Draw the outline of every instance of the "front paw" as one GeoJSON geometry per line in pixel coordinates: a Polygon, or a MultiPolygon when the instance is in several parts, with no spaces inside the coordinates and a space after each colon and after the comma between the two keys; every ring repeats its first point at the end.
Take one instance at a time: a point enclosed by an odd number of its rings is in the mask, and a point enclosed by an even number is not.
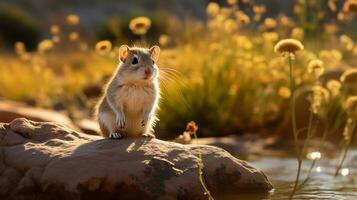
{"type": "Polygon", "coordinates": [[[150,114],[144,114],[141,124],[143,128],[149,121],[150,119],[150,114]]]}
{"type": "Polygon", "coordinates": [[[122,137],[123,136],[119,133],[117,133],[113,132],[115,133],[110,133],[109,138],[112,139],[121,139],[122,137]]]}
{"type": "Polygon", "coordinates": [[[122,114],[117,114],[116,117],[116,122],[119,128],[122,129],[125,127],[125,116],[122,114]]]}
{"type": "Polygon", "coordinates": [[[141,136],[152,139],[157,137],[152,133],[145,133],[141,136]]]}

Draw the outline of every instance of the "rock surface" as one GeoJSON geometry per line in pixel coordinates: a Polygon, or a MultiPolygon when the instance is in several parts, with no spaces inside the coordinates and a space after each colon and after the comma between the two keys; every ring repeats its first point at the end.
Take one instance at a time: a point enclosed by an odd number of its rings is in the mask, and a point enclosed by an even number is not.
{"type": "Polygon", "coordinates": [[[23,117],[34,121],[43,122],[54,122],[56,123],[65,125],[75,130],[80,130],[72,121],[68,116],[62,113],[50,110],[31,107],[19,102],[9,101],[0,101],[0,122],[4,122],[8,123],[17,118],[19,118],[23,117]]]}
{"type": "MultiPolygon", "coordinates": [[[[156,139],[136,138],[117,140],[102,139],[101,137],[79,133],[63,126],[45,122],[35,122],[24,119],[17,119],[8,124],[0,124],[0,199],[6,198],[23,199],[157,199],[206,199],[202,192],[202,188],[199,182],[197,165],[199,145],[183,145],[171,142],[167,142],[156,139]]],[[[201,145],[204,168],[204,176],[208,186],[215,197],[224,194],[245,194],[249,192],[267,194],[273,187],[263,172],[254,168],[247,163],[231,156],[228,152],[216,147],[201,145]]]]}

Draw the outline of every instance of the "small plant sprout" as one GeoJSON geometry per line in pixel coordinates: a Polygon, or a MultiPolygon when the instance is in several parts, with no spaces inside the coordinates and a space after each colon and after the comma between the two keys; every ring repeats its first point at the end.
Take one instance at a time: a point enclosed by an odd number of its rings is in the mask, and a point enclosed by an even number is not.
{"type": "Polygon", "coordinates": [[[296,52],[303,50],[304,48],[303,44],[299,41],[295,39],[283,39],[278,42],[274,47],[274,52],[284,56],[288,56],[289,66],[289,70],[290,90],[291,94],[290,99],[291,113],[291,117],[293,133],[295,146],[296,150],[296,154],[298,162],[298,169],[294,186],[294,188],[290,196],[290,199],[292,199],[297,188],[298,183],[300,175],[301,168],[302,162],[301,153],[299,149],[298,138],[298,133],[296,124],[295,103],[294,93],[295,91],[295,85],[292,61],[295,56],[296,52]]]}
{"type": "Polygon", "coordinates": [[[340,161],[337,167],[335,172],[335,176],[337,176],[342,167],[348,153],[348,151],[352,145],[353,141],[355,140],[356,134],[356,122],[355,120],[357,116],[357,96],[349,96],[345,103],[345,109],[348,117],[345,128],[343,133],[344,139],[344,147],[341,160],[340,161]]]}
{"type": "MultiPolygon", "coordinates": [[[[204,190],[204,196],[205,194],[208,198],[208,200],[214,200],[214,199],[211,195],[211,194],[206,185],[203,176],[203,168],[202,151],[200,145],[198,148],[198,166],[199,180],[204,190]]],[[[197,144],[198,144],[198,138],[196,133],[198,129],[198,125],[193,121],[192,121],[188,123],[186,127],[186,132],[188,132],[192,135],[193,135],[197,144]]]]}

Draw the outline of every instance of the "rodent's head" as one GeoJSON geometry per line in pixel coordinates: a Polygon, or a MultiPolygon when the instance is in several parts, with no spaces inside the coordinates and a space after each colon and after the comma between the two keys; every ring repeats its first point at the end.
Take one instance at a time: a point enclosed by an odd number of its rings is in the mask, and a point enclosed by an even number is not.
{"type": "Polygon", "coordinates": [[[121,82],[125,84],[126,83],[139,84],[148,84],[152,83],[157,80],[159,73],[158,67],[157,67],[156,63],[158,59],[160,53],[160,49],[158,46],[154,46],[148,49],[134,47],[130,47],[126,45],[122,45],[119,49],[120,64],[119,71],[119,77],[121,82]]]}

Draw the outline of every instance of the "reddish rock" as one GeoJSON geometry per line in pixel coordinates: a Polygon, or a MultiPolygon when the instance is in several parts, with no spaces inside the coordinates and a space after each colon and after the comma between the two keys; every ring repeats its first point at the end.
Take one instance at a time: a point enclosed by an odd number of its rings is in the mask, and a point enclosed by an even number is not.
{"type": "MultiPolygon", "coordinates": [[[[186,145],[154,139],[140,138],[131,138],[119,140],[102,139],[101,137],[80,133],[66,127],[46,122],[35,122],[24,119],[17,119],[8,124],[0,124],[0,199],[12,198],[17,199],[206,199],[198,179],[198,171],[197,166],[199,145],[186,145]]],[[[273,188],[272,184],[262,172],[245,162],[234,157],[227,152],[217,147],[201,145],[204,168],[204,176],[208,186],[214,196],[233,194],[242,195],[251,192],[265,194],[273,188]]]]}
{"type": "Polygon", "coordinates": [[[31,107],[27,106],[24,104],[19,102],[7,101],[0,101],[0,122],[3,122],[8,123],[17,118],[23,118],[21,117],[31,120],[41,122],[53,122],[64,125],[76,130],[81,130],[75,125],[74,125],[70,118],[66,115],[62,113],[50,110],[31,107]]]}

